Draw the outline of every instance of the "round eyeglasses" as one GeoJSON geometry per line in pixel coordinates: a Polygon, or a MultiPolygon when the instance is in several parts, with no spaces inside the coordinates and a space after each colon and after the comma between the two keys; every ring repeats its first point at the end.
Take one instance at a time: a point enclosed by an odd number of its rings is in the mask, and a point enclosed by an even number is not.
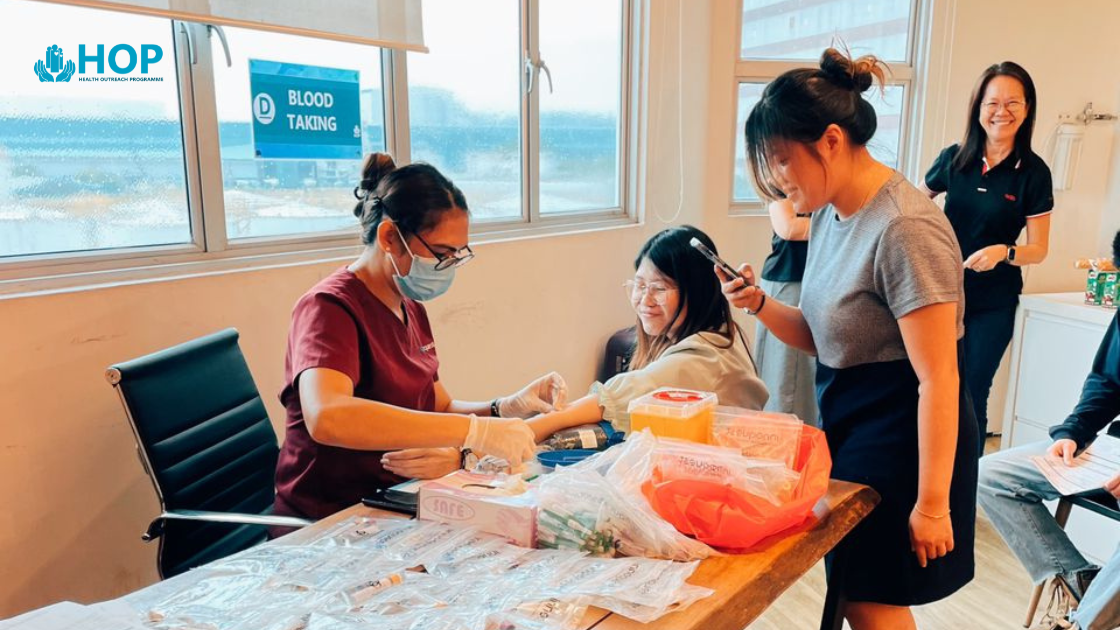
{"type": "Polygon", "coordinates": [[[622,285],[628,297],[632,303],[637,303],[643,299],[648,295],[653,301],[659,305],[664,305],[668,298],[669,293],[679,290],[656,282],[650,283],[646,283],[634,280],[627,280],[622,285]]]}

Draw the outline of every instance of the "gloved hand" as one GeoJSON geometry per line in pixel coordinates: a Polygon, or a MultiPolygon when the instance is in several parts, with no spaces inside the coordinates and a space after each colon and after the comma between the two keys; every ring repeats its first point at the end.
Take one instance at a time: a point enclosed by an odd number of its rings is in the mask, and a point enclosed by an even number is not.
{"type": "Polygon", "coordinates": [[[469,429],[463,446],[479,456],[488,455],[505,459],[515,471],[526,461],[532,460],[535,456],[535,434],[522,419],[516,418],[509,419],[480,417],[471,414],[469,429]]]}
{"type": "Polygon", "coordinates": [[[528,418],[541,413],[546,413],[559,410],[565,406],[567,393],[567,386],[561,375],[556,372],[551,372],[533,381],[521,390],[515,394],[499,399],[498,404],[500,416],[507,417],[528,418]]]}

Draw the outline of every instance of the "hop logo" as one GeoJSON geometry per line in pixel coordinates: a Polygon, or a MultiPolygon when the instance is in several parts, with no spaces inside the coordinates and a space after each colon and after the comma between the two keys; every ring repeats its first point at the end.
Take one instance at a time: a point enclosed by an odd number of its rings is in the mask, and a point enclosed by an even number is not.
{"type": "Polygon", "coordinates": [[[57,45],[51,45],[46,49],[45,58],[36,62],[34,69],[41,82],[69,82],[76,69],[73,60],[64,61],[62,48],[57,45]]]}

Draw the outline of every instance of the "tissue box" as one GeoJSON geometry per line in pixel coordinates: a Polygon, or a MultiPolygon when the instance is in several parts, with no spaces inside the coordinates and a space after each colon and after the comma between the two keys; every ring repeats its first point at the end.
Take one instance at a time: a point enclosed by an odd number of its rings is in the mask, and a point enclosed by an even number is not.
{"type": "Polygon", "coordinates": [[[426,482],[421,486],[417,517],[421,519],[475,527],[482,531],[504,537],[514,544],[526,547],[535,547],[537,506],[532,494],[526,493],[524,483],[518,479],[512,484],[505,483],[492,476],[458,471],[445,477],[426,482]]]}

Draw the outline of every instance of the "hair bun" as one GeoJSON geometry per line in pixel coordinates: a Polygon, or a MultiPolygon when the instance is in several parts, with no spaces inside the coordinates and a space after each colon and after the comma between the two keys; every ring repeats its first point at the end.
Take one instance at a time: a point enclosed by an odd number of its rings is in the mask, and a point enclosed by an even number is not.
{"type": "Polygon", "coordinates": [[[355,195],[359,200],[353,211],[355,217],[362,218],[373,194],[382,180],[397,169],[394,160],[389,154],[377,152],[370,154],[366,157],[361,170],[361,180],[355,190],[355,195]]]}
{"type": "Polygon", "coordinates": [[[853,60],[849,55],[834,48],[828,48],[823,53],[820,62],[820,68],[825,77],[831,82],[840,87],[859,93],[866,92],[873,84],[877,78],[882,86],[885,82],[884,64],[876,56],[866,55],[853,60]]]}
{"type": "Polygon", "coordinates": [[[366,158],[361,171],[361,181],[359,186],[359,190],[373,192],[377,187],[381,180],[397,169],[397,167],[392,157],[386,153],[377,152],[369,154],[366,158]]]}

